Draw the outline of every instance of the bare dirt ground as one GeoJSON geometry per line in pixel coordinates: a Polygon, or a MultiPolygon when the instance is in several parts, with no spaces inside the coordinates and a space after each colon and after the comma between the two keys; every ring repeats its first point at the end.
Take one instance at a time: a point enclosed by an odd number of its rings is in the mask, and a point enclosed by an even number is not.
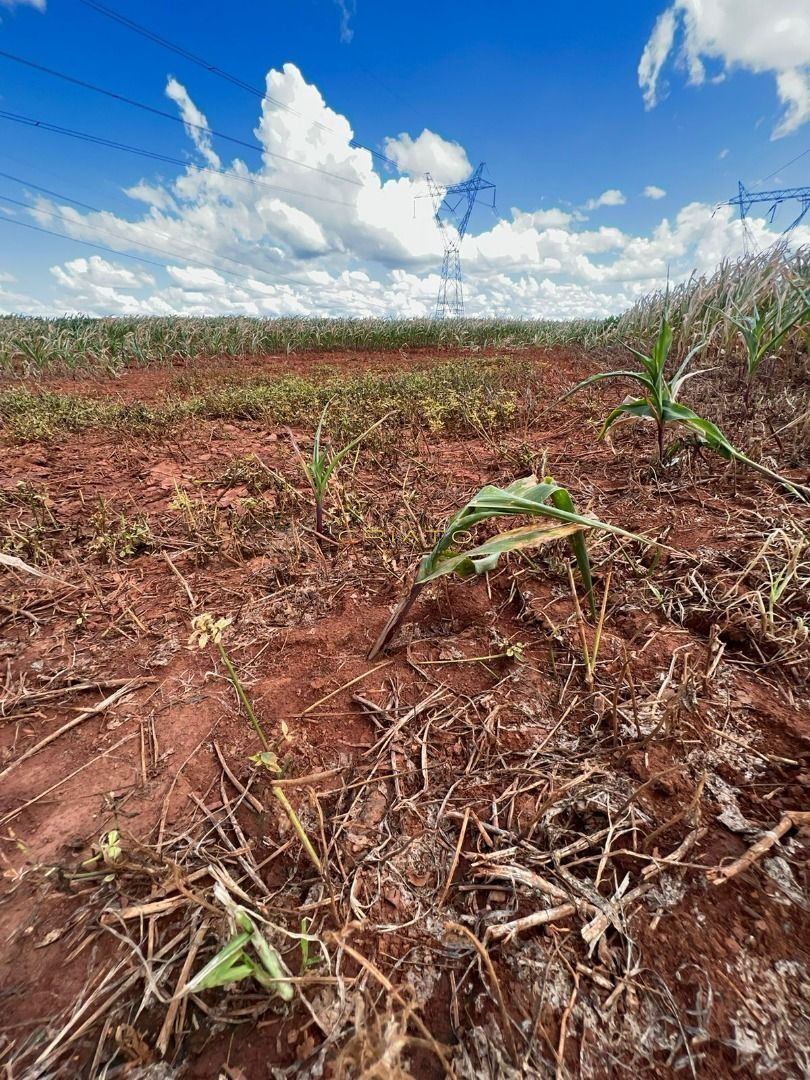
{"type": "MultiPolygon", "coordinates": [[[[364,372],[399,372],[432,364],[440,357],[445,360],[506,354],[544,356],[549,350],[530,350],[524,347],[464,349],[418,347],[405,350],[387,351],[359,350],[348,352],[325,351],[257,356],[209,358],[197,361],[178,361],[169,366],[144,367],[132,365],[113,379],[103,373],[94,377],[45,375],[36,382],[44,388],[130,402],[139,401],[152,402],[170,394],[188,393],[236,379],[270,378],[293,374],[311,377],[339,372],[347,376],[364,372]]],[[[0,376],[0,385],[16,385],[20,380],[0,376]]]]}
{"type": "MultiPolygon", "coordinates": [[[[808,1071],[807,824],[790,817],[780,838],[726,880],[723,872],[788,815],[808,809],[808,546],[800,506],[752,474],[686,452],[666,471],[650,468],[647,431],[622,429],[613,449],[596,441],[594,424],[615,390],[553,404],[561,390],[593,369],[584,355],[525,351],[546,381],[547,404],[503,434],[460,438],[424,431],[408,445],[364,448],[343,470],[329,500],[334,555],[317,548],[306,486],[286,432],[254,423],[196,420],[158,439],[99,430],[44,443],[2,446],[5,536],[48,576],[0,568],[2,949],[0,1049],[7,1077],[411,1077],[801,1076],[808,1071]],[[421,598],[386,654],[370,663],[365,656],[438,528],[484,483],[506,484],[534,469],[568,486],[579,508],[666,544],[665,550],[595,537],[590,543],[603,631],[578,612],[561,543],[504,561],[483,581],[442,580],[421,598]],[[183,990],[232,934],[215,883],[257,917],[292,977],[289,1004],[250,978],[221,989],[183,990]],[[251,757],[261,750],[214,648],[190,648],[191,618],[203,612],[233,619],[223,639],[284,769],[282,786],[321,859],[318,873],[273,791],[274,777],[251,757]]],[[[117,380],[48,380],[47,387],[145,402],[221,379],[290,372],[388,370],[430,363],[432,355],[285,357],[126,373],[117,380]]]]}

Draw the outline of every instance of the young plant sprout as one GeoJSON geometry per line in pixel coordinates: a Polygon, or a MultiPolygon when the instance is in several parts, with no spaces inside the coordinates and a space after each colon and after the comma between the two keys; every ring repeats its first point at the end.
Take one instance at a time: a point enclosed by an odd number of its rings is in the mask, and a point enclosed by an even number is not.
{"type": "Polygon", "coordinates": [[[397,627],[409,611],[423,587],[440,576],[453,573],[463,578],[485,573],[495,568],[500,555],[510,551],[536,547],[556,539],[567,538],[574,554],[592,614],[596,617],[591,570],[583,533],[590,529],[599,529],[645,543],[643,538],[620,528],[577,513],[568,491],[549,478],[540,483],[534,474],[515,481],[506,488],[486,486],[453,518],[430,554],[422,559],[410,591],[399,604],[369,653],[369,659],[373,659],[386,647],[397,627]],[[544,520],[500,533],[484,543],[461,552],[451,550],[479,523],[490,518],[503,516],[528,516],[544,520]]]}
{"type": "Polygon", "coordinates": [[[696,434],[700,445],[708,447],[727,459],[740,461],[783,486],[793,494],[801,498],[803,494],[794,484],[738,451],[714,423],[701,417],[688,407],[677,401],[679,391],[686,380],[703,372],[686,372],[689,364],[705,343],[700,344],[691,349],[671,379],[666,378],[665,369],[673,338],[672,328],[664,315],[657,339],[649,356],[627,346],[642,364],[642,370],[620,370],[597,373],[581,381],[563,395],[560,400],[564,400],[586,387],[604,379],[629,378],[641,384],[645,392],[639,398],[624,402],[612,410],[605,419],[598,438],[603,438],[615,422],[623,418],[653,420],[657,426],[658,459],[663,463],[665,455],[664,437],[666,423],[683,425],[696,434]]]}
{"type": "Polygon", "coordinates": [[[796,290],[799,298],[798,304],[783,314],[784,309],[780,302],[766,303],[760,310],[755,302],[750,315],[722,313],[739,331],[745,349],[745,388],[744,392],[746,408],[750,413],[752,385],[762,361],[771,356],[792,329],[807,320],[810,315],[810,305],[804,293],[796,290]]]}
{"type": "Polygon", "coordinates": [[[330,478],[345,457],[367,436],[387,419],[390,413],[382,417],[337,452],[333,452],[328,449],[322,449],[321,442],[323,427],[329,406],[328,402],[323,410],[315,432],[311,459],[307,461],[301,452],[291,430],[287,428],[290,438],[311,486],[315,502],[315,531],[318,544],[323,548],[323,541],[329,538],[324,531],[323,510],[324,500],[330,478]]]}
{"type": "Polygon", "coordinates": [[[604,437],[612,425],[622,417],[650,419],[655,421],[657,429],[659,461],[664,461],[664,432],[667,421],[674,419],[672,408],[676,403],[679,391],[684,382],[700,372],[687,373],[687,369],[693,358],[704,347],[705,341],[691,349],[671,380],[667,380],[665,370],[673,339],[672,329],[665,314],[652,352],[647,355],[627,346],[642,364],[642,370],[621,370],[597,373],[581,381],[563,395],[560,400],[564,400],[586,387],[602,380],[616,378],[630,378],[640,383],[644,391],[643,396],[635,400],[623,403],[611,411],[605,420],[599,438],[604,437]]]}
{"type": "Polygon", "coordinates": [[[235,903],[223,886],[218,881],[214,886],[215,897],[225,909],[232,935],[224,947],[184,986],[183,995],[198,993],[203,990],[232,984],[251,977],[267,989],[276,993],[286,1002],[292,1000],[294,993],[293,986],[279,954],[269,943],[245,908],[235,903]]]}

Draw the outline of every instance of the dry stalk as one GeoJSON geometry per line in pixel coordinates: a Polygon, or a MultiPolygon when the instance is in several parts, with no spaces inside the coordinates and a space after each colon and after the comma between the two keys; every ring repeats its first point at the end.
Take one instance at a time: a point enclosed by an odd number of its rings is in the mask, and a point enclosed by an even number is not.
{"type": "Polygon", "coordinates": [[[92,708],[85,710],[31,747],[16,759],[0,773],[0,781],[25,762],[66,733],[72,730],[89,719],[102,713],[129,692],[155,680],[151,679],[132,679],[92,708]]]}
{"type": "Polygon", "coordinates": [[[444,888],[437,902],[437,908],[442,908],[451,887],[453,877],[457,868],[468,825],[470,813],[470,808],[466,807],[465,812],[453,858],[448,872],[444,888]]]}
{"type": "Polygon", "coordinates": [[[468,928],[461,924],[453,922],[447,922],[447,929],[464,937],[473,945],[486,970],[500,1012],[503,1029],[503,1034],[506,1045],[515,1066],[519,1066],[519,1059],[513,1033],[511,1020],[505,1004],[500,984],[489,954],[484,946],[468,928]]]}
{"type": "Polygon", "coordinates": [[[721,867],[715,867],[707,870],[707,875],[713,885],[721,885],[748,869],[794,827],[801,827],[810,825],[810,811],[792,811],[785,814],[776,826],[767,832],[757,841],[739,858],[729,865],[721,867]]]}

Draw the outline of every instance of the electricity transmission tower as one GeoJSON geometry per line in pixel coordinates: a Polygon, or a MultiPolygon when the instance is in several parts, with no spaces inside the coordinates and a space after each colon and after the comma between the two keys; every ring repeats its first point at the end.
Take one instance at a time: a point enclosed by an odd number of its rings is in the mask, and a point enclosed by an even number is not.
{"type": "Polygon", "coordinates": [[[753,239],[747,221],[748,213],[753,205],[763,203],[770,204],[768,219],[773,222],[776,210],[781,203],[794,201],[798,204],[799,214],[783,232],[790,233],[803,219],[810,209],[810,187],[801,187],[755,192],[749,192],[739,180],[738,183],[738,195],[728,201],[727,205],[738,207],[743,230],[746,252],[753,239]]]}
{"type": "Polygon", "coordinates": [[[442,236],[444,251],[440,285],[436,303],[435,318],[442,319],[448,316],[463,317],[464,309],[460,255],[461,246],[475,202],[482,191],[492,191],[491,208],[495,209],[495,185],[482,177],[483,161],[468,180],[461,183],[445,187],[438,185],[427,172],[426,179],[434,210],[434,217],[442,236]]]}

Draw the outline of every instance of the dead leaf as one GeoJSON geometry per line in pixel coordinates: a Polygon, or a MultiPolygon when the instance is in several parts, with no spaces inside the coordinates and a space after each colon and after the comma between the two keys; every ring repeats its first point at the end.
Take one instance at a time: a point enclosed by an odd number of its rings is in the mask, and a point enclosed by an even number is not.
{"type": "Polygon", "coordinates": [[[34,948],[42,948],[51,945],[62,937],[65,932],[65,928],[59,928],[51,931],[39,942],[34,945],[34,948]]]}

